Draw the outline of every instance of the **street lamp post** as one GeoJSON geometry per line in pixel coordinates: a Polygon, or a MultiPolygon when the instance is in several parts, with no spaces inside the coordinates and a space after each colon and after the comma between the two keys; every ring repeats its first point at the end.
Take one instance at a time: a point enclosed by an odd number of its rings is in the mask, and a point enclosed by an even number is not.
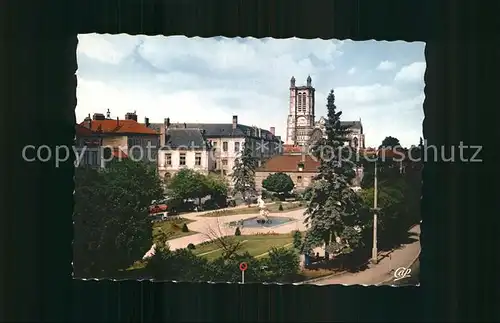
{"type": "Polygon", "coordinates": [[[378,261],[377,239],[377,217],[378,207],[377,203],[378,197],[377,173],[377,161],[375,161],[374,178],[374,203],[372,211],[373,211],[373,237],[372,258],[372,263],[376,264],[378,261]]]}

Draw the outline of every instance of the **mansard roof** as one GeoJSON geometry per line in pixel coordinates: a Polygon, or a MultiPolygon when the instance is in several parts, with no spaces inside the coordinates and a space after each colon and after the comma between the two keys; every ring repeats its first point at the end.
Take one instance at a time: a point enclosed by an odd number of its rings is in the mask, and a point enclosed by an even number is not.
{"type": "MultiPolygon", "coordinates": [[[[205,137],[257,137],[257,134],[255,133],[255,129],[259,129],[254,127],[240,124],[237,124],[235,129],[233,129],[233,124],[231,123],[171,123],[168,129],[201,129],[205,131],[205,137]]],[[[279,141],[279,139],[268,130],[260,129],[260,130],[261,135],[272,140],[279,141]]],[[[149,127],[158,131],[163,124],[161,123],[151,123],[149,127]]]]}
{"type": "Polygon", "coordinates": [[[201,129],[189,128],[173,129],[168,129],[165,140],[165,146],[167,146],[162,149],[175,148],[205,149],[210,148],[205,138],[201,129]]]}

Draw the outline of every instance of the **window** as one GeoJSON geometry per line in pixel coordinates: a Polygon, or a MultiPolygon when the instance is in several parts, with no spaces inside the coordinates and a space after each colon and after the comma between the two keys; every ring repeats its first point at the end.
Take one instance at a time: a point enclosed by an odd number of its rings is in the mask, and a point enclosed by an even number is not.
{"type": "Polygon", "coordinates": [[[186,154],[184,153],[180,153],[179,158],[179,165],[184,166],[182,165],[186,165],[186,154]]]}
{"type": "Polygon", "coordinates": [[[239,152],[240,148],[240,142],[235,142],[234,145],[234,152],[239,152]]]}
{"type": "Polygon", "coordinates": [[[195,156],[195,164],[196,166],[200,166],[201,164],[201,153],[196,153],[195,156]]]}
{"type": "Polygon", "coordinates": [[[217,142],[215,141],[212,142],[212,147],[215,148],[217,147],[217,142]]]}
{"type": "Polygon", "coordinates": [[[168,154],[165,154],[165,165],[170,166],[172,165],[172,155],[170,153],[166,153],[168,154]]]}
{"type": "Polygon", "coordinates": [[[228,164],[228,160],[226,159],[222,159],[222,164],[223,166],[227,166],[228,164]]]}
{"type": "Polygon", "coordinates": [[[298,96],[298,106],[300,111],[300,108],[302,104],[302,100],[301,97],[302,99],[302,94],[299,93],[298,96]]]}
{"type": "Polygon", "coordinates": [[[223,151],[226,152],[228,151],[228,142],[223,142],[223,151]]]}
{"type": "Polygon", "coordinates": [[[302,105],[304,108],[305,111],[306,103],[306,96],[305,92],[302,96],[302,101],[303,99],[302,105]]]}
{"type": "Polygon", "coordinates": [[[89,150],[91,151],[86,152],[85,164],[89,165],[90,166],[97,166],[98,164],[97,151],[93,150],[89,150]]]}

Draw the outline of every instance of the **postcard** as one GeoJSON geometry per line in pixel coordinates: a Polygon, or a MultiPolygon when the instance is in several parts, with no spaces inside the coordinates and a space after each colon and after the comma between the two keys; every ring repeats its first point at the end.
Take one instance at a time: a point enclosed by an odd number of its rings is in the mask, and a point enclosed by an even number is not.
{"type": "Polygon", "coordinates": [[[75,279],[117,279],[186,282],[375,285],[419,285],[421,171],[427,145],[422,134],[425,59],[424,43],[305,39],[245,38],[82,34],[78,38],[77,102],[74,147],[67,147],[75,162],[73,269],[75,279]]]}

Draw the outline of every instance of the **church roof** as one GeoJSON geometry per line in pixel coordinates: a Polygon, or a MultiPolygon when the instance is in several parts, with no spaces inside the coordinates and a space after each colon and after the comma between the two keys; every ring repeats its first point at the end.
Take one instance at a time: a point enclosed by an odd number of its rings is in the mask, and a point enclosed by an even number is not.
{"type": "MultiPolygon", "coordinates": [[[[362,128],[362,124],[361,121],[340,121],[341,125],[341,126],[348,127],[352,129],[360,129],[362,128]]],[[[326,122],[326,118],[322,117],[315,123],[318,125],[324,124],[326,122]]]]}

